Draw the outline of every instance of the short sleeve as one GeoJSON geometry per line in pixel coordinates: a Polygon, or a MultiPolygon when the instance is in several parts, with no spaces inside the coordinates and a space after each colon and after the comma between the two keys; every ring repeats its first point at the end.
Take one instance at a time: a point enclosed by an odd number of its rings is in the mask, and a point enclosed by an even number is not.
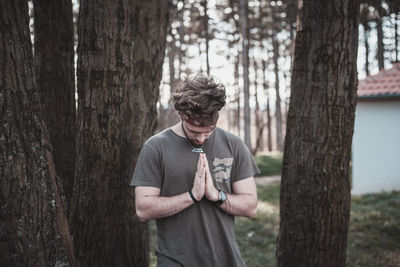
{"type": "Polygon", "coordinates": [[[146,142],[139,154],[138,161],[137,161],[130,185],[133,186],[147,186],[161,188],[162,178],[159,158],[158,153],[154,150],[146,142]]]}
{"type": "Polygon", "coordinates": [[[237,143],[236,151],[235,149],[235,155],[233,167],[234,172],[233,175],[233,183],[246,178],[250,177],[254,177],[255,175],[260,173],[260,171],[256,163],[255,162],[253,157],[246,145],[240,140],[241,141],[237,143]]]}

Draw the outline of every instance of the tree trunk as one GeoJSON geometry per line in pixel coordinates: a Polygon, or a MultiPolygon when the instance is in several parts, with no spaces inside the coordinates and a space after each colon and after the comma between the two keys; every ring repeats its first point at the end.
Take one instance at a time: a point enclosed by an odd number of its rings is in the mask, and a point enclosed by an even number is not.
{"type": "Polygon", "coordinates": [[[176,53],[177,47],[176,47],[174,42],[171,43],[170,55],[168,55],[169,70],[170,84],[170,97],[168,103],[168,108],[164,117],[165,117],[164,126],[162,129],[164,129],[173,125],[179,122],[179,118],[173,106],[173,95],[175,91],[178,84],[178,82],[175,77],[175,67],[174,62],[175,64],[176,53]]]}
{"type": "Polygon", "coordinates": [[[1,112],[0,119],[0,219],[0,266],[53,266],[67,264],[74,266],[73,248],[63,201],[60,192],[61,185],[56,175],[52,155],[52,150],[45,127],[41,118],[40,103],[33,72],[32,46],[30,39],[28,12],[27,2],[23,0],[0,1],[0,108],[1,112]]]}
{"type": "Polygon", "coordinates": [[[148,266],[148,225],[140,223],[135,215],[134,200],[134,191],[129,184],[139,152],[144,142],[153,132],[156,122],[156,103],[158,99],[164,56],[168,17],[168,1],[87,1],[81,1],[78,31],[79,36],[78,89],[78,115],[77,162],[71,210],[71,218],[76,256],[80,266],[148,266]]]}
{"type": "Polygon", "coordinates": [[[282,126],[282,118],[281,105],[280,90],[279,69],[278,63],[279,55],[279,44],[277,40],[277,33],[275,28],[275,32],[273,38],[272,36],[273,50],[274,74],[275,74],[275,86],[276,98],[275,107],[276,129],[276,136],[277,150],[282,152],[283,150],[282,126]]]}
{"type": "MultiPolygon", "coordinates": [[[[171,41],[166,43],[166,58],[168,59],[169,81],[169,86],[170,88],[168,104],[167,108],[164,108],[163,105],[160,105],[158,111],[157,125],[156,132],[159,132],[166,128],[175,124],[179,121],[179,117],[177,115],[173,106],[173,94],[178,82],[175,76],[175,65],[176,55],[179,53],[175,44],[175,39],[172,33],[172,28],[169,24],[168,30],[168,34],[172,39],[171,41]]],[[[169,18],[176,18],[177,14],[171,8],[170,11],[169,18]]]]}
{"type": "Polygon", "coordinates": [[[365,68],[366,76],[369,76],[370,72],[369,71],[369,44],[368,40],[369,36],[369,28],[368,24],[364,24],[363,26],[364,32],[364,37],[365,55],[365,68]]]}
{"type": "Polygon", "coordinates": [[[255,93],[255,100],[256,104],[255,109],[255,118],[256,138],[256,143],[254,149],[252,150],[252,154],[254,155],[261,149],[263,144],[262,141],[264,125],[262,115],[261,117],[261,112],[258,97],[258,89],[257,91],[258,85],[258,81],[257,83],[258,77],[257,71],[258,69],[258,65],[255,57],[253,58],[253,62],[255,77],[254,81],[255,93]]]}
{"type": "Polygon", "coordinates": [[[399,48],[400,50],[399,43],[399,36],[398,31],[400,27],[400,14],[396,14],[398,15],[395,15],[395,48],[395,58],[396,62],[398,62],[400,61],[400,57],[399,48]]]}
{"type": "Polygon", "coordinates": [[[345,0],[323,1],[304,0],[299,2],[299,11],[292,82],[292,88],[286,136],[280,197],[280,227],[277,244],[277,266],[292,267],[311,266],[346,266],[346,255],[347,235],[350,212],[350,189],[349,168],[356,102],[357,74],[358,20],[359,5],[357,1],[345,0]]]}
{"type": "Polygon", "coordinates": [[[44,119],[54,151],[54,161],[57,175],[62,179],[63,189],[69,208],[72,191],[75,168],[75,145],[76,119],[74,65],[74,36],[72,14],[72,2],[67,0],[57,1],[34,0],[35,44],[35,64],[37,81],[42,109],[42,118],[44,119]]]}
{"type": "Polygon", "coordinates": [[[208,0],[202,0],[201,4],[203,8],[204,12],[203,23],[204,31],[203,35],[205,40],[206,50],[206,69],[207,75],[210,75],[209,53],[209,38],[210,40],[209,33],[209,25],[208,20],[209,22],[208,11],[208,0]]]}
{"type": "Polygon", "coordinates": [[[384,63],[384,43],[383,38],[384,40],[383,23],[383,14],[382,7],[378,7],[379,15],[379,16],[376,20],[377,26],[376,24],[377,34],[377,47],[378,45],[377,53],[376,58],[377,56],[379,70],[383,70],[385,68],[384,63]]]}
{"type": "Polygon", "coordinates": [[[250,124],[251,125],[250,113],[249,98],[250,97],[249,92],[249,45],[248,22],[248,4],[247,0],[240,0],[240,28],[242,36],[242,52],[243,80],[244,102],[244,141],[248,148],[251,149],[250,124]]]}
{"type": "Polygon", "coordinates": [[[262,63],[263,67],[263,76],[264,86],[264,90],[266,93],[266,99],[267,103],[266,107],[267,119],[267,139],[268,151],[272,151],[272,137],[271,122],[270,105],[269,88],[266,75],[267,66],[266,68],[266,63],[263,59],[262,63]]]}
{"type": "Polygon", "coordinates": [[[239,58],[239,54],[238,54],[235,59],[234,79],[234,85],[236,89],[235,91],[237,106],[237,111],[236,115],[238,136],[240,137],[241,135],[241,112],[240,97],[240,93],[239,76],[239,63],[240,65],[239,58]]]}

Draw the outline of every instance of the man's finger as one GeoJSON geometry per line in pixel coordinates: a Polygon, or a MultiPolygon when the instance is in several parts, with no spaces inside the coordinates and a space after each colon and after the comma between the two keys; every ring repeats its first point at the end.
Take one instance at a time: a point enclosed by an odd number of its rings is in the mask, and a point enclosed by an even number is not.
{"type": "Polygon", "coordinates": [[[198,169],[199,170],[202,165],[202,160],[201,153],[198,160],[197,170],[198,169]]]}

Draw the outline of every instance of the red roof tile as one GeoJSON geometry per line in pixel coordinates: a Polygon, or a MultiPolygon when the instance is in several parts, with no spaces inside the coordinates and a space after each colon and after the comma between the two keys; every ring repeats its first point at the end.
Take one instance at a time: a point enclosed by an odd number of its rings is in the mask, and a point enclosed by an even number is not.
{"type": "Polygon", "coordinates": [[[400,97],[400,62],[394,64],[392,68],[380,71],[377,75],[369,76],[363,80],[360,80],[359,82],[357,94],[359,98],[380,97],[400,97]]]}

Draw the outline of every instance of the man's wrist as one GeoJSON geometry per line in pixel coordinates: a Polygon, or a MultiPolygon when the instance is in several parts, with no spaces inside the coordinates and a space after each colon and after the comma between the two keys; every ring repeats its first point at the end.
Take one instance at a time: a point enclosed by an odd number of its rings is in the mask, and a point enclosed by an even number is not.
{"type": "Polygon", "coordinates": [[[218,200],[214,202],[215,205],[220,206],[227,200],[227,196],[225,192],[221,190],[219,190],[219,193],[218,200]]]}
{"type": "Polygon", "coordinates": [[[191,198],[195,203],[199,202],[195,197],[192,192],[192,189],[191,191],[190,189],[189,194],[191,198]]]}

